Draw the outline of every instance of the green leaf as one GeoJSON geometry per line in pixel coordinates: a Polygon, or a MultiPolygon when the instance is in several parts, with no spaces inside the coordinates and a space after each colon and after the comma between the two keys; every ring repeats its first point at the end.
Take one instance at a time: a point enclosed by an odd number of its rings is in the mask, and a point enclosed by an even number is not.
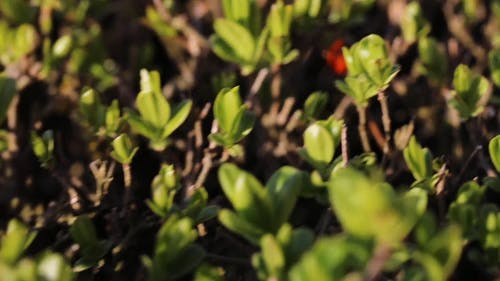
{"type": "Polygon", "coordinates": [[[402,196],[397,196],[390,185],[384,182],[374,181],[368,178],[363,174],[351,168],[344,168],[333,173],[328,184],[329,197],[334,211],[337,217],[345,230],[355,236],[367,238],[374,238],[379,241],[392,245],[398,244],[410,231],[425,210],[427,200],[425,191],[418,189],[414,189],[402,196]]]}
{"type": "Polygon", "coordinates": [[[258,246],[260,238],[267,232],[264,230],[259,228],[259,226],[253,224],[242,218],[235,213],[227,209],[223,209],[219,211],[218,217],[219,221],[227,228],[232,231],[242,236],[247,240],[253,244],[258,246]]]}
{"type": "Polygon", "coordinates": [[[99,97],[97,93],[93,90],[89,89],[82,94],[80,98],[80,110],[90,125],[94,127],[97,131],[105,122],[106,109],[101,102],[99,97]]]}
{"type": "Polygon", "coordinates": [[[17,91],[16,90],[16,81],[13,79],[1,76],[0,77],[0,124],[5,120],[8,108],[9,108],[11,102],[17,91]]]}
{"type": "Polygon", "coordinates": [[[489,67],[491,74],[491,76],[492,80],[497,87],[500,87],[500,50],[491,50],[488,55],[489,61],[489,67]]]}
{"type": "Polygon", "coordinates": [[[225,19],[216,19],[214,23],[214,29],[218,37],[225,42],[225,43],[232,51],[238,58],[245,62],[252,62],[255,49],[255,41],[251,33],[246,28],[239,24],[235,22],[225,19]]]}
{"type": "Polygon", "coordinates": [[[165,265],[168,262],[175,260],[176,256],[197,238],[197,232],[193,228],[192,220],[188,218],[179,218],[176,216],[171,216],[163,225],[157,235],[157,243],[155,249],[155,260],[165,265]]]}
{"type": "Polygon", "coordinates": [[[432,155],[430,151],[426,148],[424,148],[419,144],[414,136],[412,136],[409,142],[407,147],[404,149],[403,154],[406,163],[408,167],[417,181],[428,179],[432,176],[432,155]]]}
{"type": "Polygon", "coordinates": [[[150,91],[147,92],[141,91],[138,95],[136,99],[136,106],[140,113],[142,119],[147,122],[151,124],[157,130],[161,131],[168,121],[170,117],[171,108],[168,102],[163,95],[150,91]]]}
{"type": "Polygon", "coordinates": [[[192,101],[190,100],[185,100],[175,105],[172,111],[172,114],[171,118],[166,125],[163,132],[162,137],[163,138],[165,138],[171,135],[173,131],[174,131],[186,120],[189,115],[192,105],[192,101]]]}
{"type": "Polygon", "coordinates": [[[160,75],[158,71],[148,71],[145,69],[141,69],[140,74],[140,86],[141,92],[152,92],[158,95],[162,96],[161,85],[160,75]]]}
{"type": "Polygon", "coordinates": [[[286,263],[284,254],[282,249],[280,245],[276,239],[270,234],[266,234],[261,238],[260,243],[262,253],[262,257],[268,271],[271,277],[278,277],[281,273],[284,268],[286,263]]]}
{"type": "MultiPolygon", "coordinates": [[[[169,267],[169,280],[177,280],[187,274],[191,272],[204,260],[206,255],[205,250],[201,247],[195,244],[189,245],[179,254],[169,267]]],[[[165,278],[162,279],[165,280],[165,278]]]]}
{"type": "Polygon", "coordinates": [[[418,44],[418,49],[420,61],[421,63],[418,68],[419,72],[438,84],[442,84],[446,82],[446,78],[448,71],[448,61],[447,57],[446,52],[443,46],[437,42],[434,38],[428,37],[424,37],[419,39],[418,44]]]}
{"type": "Polygon", "coordinates": [[[39,277],[46,281],[67,281],[74,280],[75,278],[73,271],[71,267],[67,262],[62,255],[55,253],[46,253],[41,257],[39,263],[38,261],[37,269],[39,277]]]}
{"type": "Polygon", "coordinates": [[[293,267],[289,273],[289,280],[294,281],[323,281],[342,280],[347,274],[356,270],[363,271],[370,258],[372,250],[370,245],[365,242],[343,235],[339,235],[329,238],[322,238],[315,243],[312,249],[304,254],[299,262],[293,267]]]}
{"type": "Polygon", "coordinates": [[[197,232],[193,228],[193,223],[191,219],[187,218],[180,218],[176,215],[172,215],[163,225],[157,235],[157,237],[153,260],[150,270],[149,280],[156,281],[164,280],[171,277],[174,280],[193,268],[198,265],[200,257],[204,255],[200,248],[192,244],[197,237],[197,232]],[[195,258],[196,254],[199,256],[195,258]]]}
{"type": "Polygon", "coordinates": [[[62,58],[68,55],[71,50],[73,43],[73,38],[69,35],[63,35],[55,41],[52,49],[52,53],[55,59],[56,58],[62,58]]]}
{"type": "Polygon", "coordinates": [[[232,144],[236,143],[240,141],[245,137],[250,134],[253,128],[256,118],[256,116],[248,111],[247,107],[243,104],[237,114],[234,118],[232,126],[229,132],[232,142],[232,144]]]}
{"type": "Polygon", "coordinates": [[[156,206],[162,210],[161,213],[163,214],[167,212],[172,208],[174,203],[174,199],[177,189],[177,181],[174,166],[172,165],[162,165],[160,170],[153,180],[151,185],[152,201],[156,206]]]}
{"type": "Polygon", "coordinates": [[[266,185],[267,197],[270,198],[272,209],[273,207],[274,224],[276,228],[280,227],[283,223],[287,221],[295,205],[297,199],[302,187],[305,183],[307,175],[304,173],[290,166],[284,166],[274,173],[268,181],[266,185]]]}
{"type": "Polygon", "coordinates": [[[138,151],[138,147],[133,147],[129,137],[125,134],[121,134],[113,140],[112,144],[113,150],[110,155],[117,161],[122,164],[130,164],[132,161],[132,159],[137,151],[138,151]]]}
{"type": "Polygon", "coordinates": [[[304,112],[307,118],[312,119],[317,119],[324,109],[328,101],[328,94],[325,92],[319,92],[319,91],[313,93],[309,95],[304,104],[304,112]]]}
{"type": "Polygon", "coordinates": [[[413,43],[419,38],[425,37],[429,33],[431,28],[430,25],[424,16],[420,4],[417,2],[410,2],[407,6],[402,18],[401,23],[401,28],[404,39],[409,43],[413,43]]]}
{"type": "Polygon", "coordinates": [[[291,235],[290,240],[286,245],[284,250],[288,266],[289,265],[293,265],[302,257],[303,253],[311,247],[313,243],[315,238],[314,233],[310,229],[306,228],[297,228],[292,231],[291,235]]]}
{"type": "Polygon", "coordinates": [[[242,105],[241,99],[239,93],[239,86],[229,89],[226,88],[221,90],[218,94],[215,100],[213,109],[215,117],[220,127],[223,131],[227,133],[231,132],[233,125],[242,105]]]}
{"type": "Polygon", "coordinates": [[[0,10],[3,16],[4,16],[11,21],[16,24],[23,23],[28,23],[33,21],[36,15],[36,11],[35,7],[31,6],[28,1],[10,0],[0,1],[0,10]]]}
{"type": "Polygon", "coordinates": [[[109,135],[115,134],[118,129],[119,129],[121,122],[120,114],[120,110],[118,102],[118,100],[114,99],[109,107],[107,108],[105,116],[105,122],[106,133],[109,135]]]}
{"type": "Polygon", "coordinates": [[[461,64],[456,69],[454,73],[453,85],[455,90],[453,97],[449,102],[451,106],[455,107],[459,111],[461,118],[466,119],[476,116],[484,110],[483,106],[479,104],[482,96],[486,94],[489,86],[488,81],[485,77],[474,73],[465,65],[461,64]]]}
{"type": "Polygon", "coordinates": [[[83,215],[77,218],[70,227],[69,232],[73,240],[80,245],[82,251],[86,251],[92,248],[99,243],[95,228],[91,220],[87,216],[83,215]]]}
{"type": "Polygon", "coordinates": [[[50,130],[48,130],[43,133],[41,137],[34,132],[32,132],[31,136],[31,140],[32,148],[34,153],[42,164],[42,167],[47,167],[51,162],[53,157],[54,143],[53,132],[50,130]]]}
{"type": "Polygon", "coordinates": [[[17,262],[20,258],[24,252],[32,242],[37,234],[36,232],[30,232],[28,228],[21,222],[15,219],[11,219],[8,224],[6,232],[1,238],[0,257],[0,261],[9,264],[13,264],[17,262]]]}
{"type": "Polygon", "coordinates": [[[223,191],[237,212],[239,216],[251,223],[267,230],[272,228],[271,223],[272,217],[270,203],[266,197],[266,193],[262,185],[253,175],[242,170],[233,164],[225,163],[219,168],[218,175],[223,191]]]}
{"type": "Polygon", "coordinates": [[[325,167],[333,160],[335,149],[334,139],[333,138],[329,131],[322,126],[316,123],[314,123],[305,130],[303,135],[304,141],[304,147],[309,158],[313,161],[312,165],[319,167],[325,167]]]}
{"type": "Polygon", "coordinates": [[[203,264],[197,269],[194,279],[194,281],[224,281],[224,271],[222,268],[218,267],[214,267],[203,264]]]}
{"type": "Polygon", "coordinates": [[[488,148],[489,148],[489,153],[491,160],[493,163],[497,172],[500,172],[500,135],[498,135],[496,136],[490,140],[488,148]]]}
{"type": "Polygon", "coordinates": [[[461,231],[459,227],[455,225],[451,225],[446,228],[438,233],[433,239],[428,242],[425,246],[426,251],[434,256],[442,267],[445,277],[450,276],[453,272],[460,258],[462,250],[463,244],[462,240],[461,231]]]}
{"type": "Polygon", "coordinates": [[[146,137],[151,140],[155,140],[160,138],[159,137],[155,127],[153,127],[153,125],[148,122],[144,120],[140,116],[135,113],[131,111],[127,111],[127,121],[134,131],[146,137]]]}

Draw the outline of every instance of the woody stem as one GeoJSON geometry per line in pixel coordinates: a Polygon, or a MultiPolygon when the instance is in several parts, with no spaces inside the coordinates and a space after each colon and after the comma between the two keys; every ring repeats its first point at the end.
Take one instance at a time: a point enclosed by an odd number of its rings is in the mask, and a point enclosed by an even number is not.
{"type": "Polygon", "coordinates": [[[385,141],[383,150],[384,154],[388,154],[390,150],[391,128],[391,121],[386,97],[384,91],[382,91],[378,93],[378,100],[380,104],[382,113],[382,120],[385,136],[385,141]]]}
{"type": "Polygon", "coordinates": [[[366,107],[358,105],[357,104],[357,109],[359,117],[359,122],[358,129],[364,152],[370,152],[371,150],[369,142],[368,135],[366,129],[366,107]]]}

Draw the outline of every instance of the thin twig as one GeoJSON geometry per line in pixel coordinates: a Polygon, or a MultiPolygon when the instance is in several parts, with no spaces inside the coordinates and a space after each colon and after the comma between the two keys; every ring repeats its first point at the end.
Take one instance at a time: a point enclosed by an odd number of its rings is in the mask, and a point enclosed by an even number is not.
{"type": "Polygon", "coordinates": [[[477,145],[474,150],[469,156],[463,165],[459,173],[456,178],[456,184],[458,184],[462,181],[466,171],[467,171],[472,161],[478,154],[483,148],[481,145],[477,145]]]}
{"type": "Polygon", "coordinates": [[[341,131],[341,146],[342,162],[342,166],[345,167],[347,166],[349,159],[348,154],[348,150],[347,131],[347,126],[344,124],[341,131]]]}
{"type": "Polygon", "coordinates": [[[295,98],[293,97],[289,97],[287,98],[286,98],[283,106],[277,117],[276,122],[279,126],[283,126],[286,123],[295,103],[295,98]]]}
{"type": "Polygon", "coordinates": [[[332,116],[336,119],[340,119],[344,117],[345,113],[345,112],[349,106],[353,103],[353,101],[352,97],[348,96],[344,96],[343,98],[337,106],[332,116]]]}
{"type": "Polygon", "coordinates": [[[366,107],[356,105],[359,117],[359,122],[358,129],[364,152],[370,152],[371,150],[369,142],[368,135],[366,129],[366,107]]]}
{"type": "MultiPolygon", "coordinates": [[[[245,102],[248,106],[256,111],[260,111],[260,106],[258,98],[258,93],[260,90],[263,84],[269,73],[269,69],[267,68],[262,68],[264,69],[260,69],[254,81],[246,98],[246,102],[245,102]]],[[[261,112],[255,112],[258,114],[261,112]]]]}
{"type": "Polygon", "coordinates": [[[378,93],[378,100],[380,104],[382,113],[382,120],[385,136],[385,142],[383,151],[385,155],[388,155],[390,151],[391,129],[391,121],[388,106],[387,100],[384,92],[382,91],[378,93]]]}
{"type": "Polygon", "coordinates": [[[282,77],[280,67],[281,66],[277,65],[273,67],[273,75],[271,83],[271,92],[272,102],[271,107],[269,113],[269,120],[270,124],[275,124],[279,110],[280,106],[281,88],[282,81],[282,77]]]}

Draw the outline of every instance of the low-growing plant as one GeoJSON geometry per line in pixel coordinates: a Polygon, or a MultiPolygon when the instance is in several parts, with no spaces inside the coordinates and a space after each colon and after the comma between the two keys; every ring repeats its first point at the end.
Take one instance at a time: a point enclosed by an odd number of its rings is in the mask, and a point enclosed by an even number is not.
{"type": "Polygon", "coordinates": [[[455,69],[453,81],[454,90],[452,99],[448,102],[451,106],[457,109],[462,119],[466,120],[479,114],[484,110],[484,106],[480,103],[482,98],[488,90],[489,86],[488,80],[483,76],[476,74],[465,65],[461,64],[455,69]]]}
{"type": "Polygon", "coordinates": [[[372,34],[365,37],[353,45],[349,48],[343,48],[343,52],[348,71],[347,75],[344,80],[338,80],[334,82],[338,89],[345,94],[352,97],[356,104],[359,116],[359,124],[358,128],[362,142],[363,148],[366,152],[371,150],[367,133],[366,132],[366,108],[371,97],[378,95],[381,105],[383,116],[383,123],[386,136],[386,143],[383,151],[387,152],[389,143],[390,133],[390,119],[384,92],[399,71],[399,67],[391,62],[388,56],[388,51],[384,39],[377,35],[372,34]]]}
{"type": "Polygon", "coordinates": [[[418,61],[417,66],[417,70],[423,75],[429,78],[431,81],[440,85],[446,82],[448,71],[448,61],[445,50],[434,38],[430,37],[423,37],[418,40],[419,63],[418,61]]]}
{"type": "Polygon", "coordinates": [[[429,32],[431,28],[429,22],[425,19],[420,5],[417,1],[413,1],[407,4],[407,5],[401,21],[401,26],[402,34],[404,39],[407,43],[411,44],[417,41],[421,38],[426,37],[429,32]]]}
{"type": "Polygon", "coordinates": [[[284,223],[288,220],[302,187],[305,182],[305,174],[297,169],[290,167],[283,167],[276,171],[267,182],[265,187],[251,174],[238,168],[233,164],[225,163],[219,169],[218,175],[222,189],[234,208],[234,212],[228,209],[222,209],[219,213],[218,217],[220,222],[229,229],[239,234],[252,243],[258,245],[262,236],[267,233],[272,234],[276,234],[284,223]]]}
{"type": "Polygon", "coordinates": [[[136,99],[136,104],[139,114],[131,110],[126,111],[128,116],[127,121],[134,131],[149,139],[151,148],[159,151],[164,150],[169,143],[168,137],[185,121],[189,114],[192,104],[192,100],[185,100],[173,106],[172,107],[162,93],[159,73],[155,71],[149,72],[145,70],[141,70],[141,90],[136,99]]]}
{"type": "Polygon", "coordinates": [[[333,161],[335,155],[335,151],[340,144],[341,132],[344,125],[344,121],[331,118],[329,119],[316,121],[307,127],[303,135],[304,143],[304,147],[298,151],[299,155],[312,166],[313,166],[319,175],[323,180],[327,180],[337,163],[333,161]]]}
{"type": "Polygon", "coordinates": [[[40,136],[36,133],[32,131],[31,138],[31,145],[34,153],[40,162],[42,167],[49,168],[53,163],[54,157],[53,159],[54,149],[54,138],[52,130],[47,130],[40,136]]]}
{"type": "Polygon", "coordinates": [[[191,219],[187,218],[183,218],[173,215],[163,224],[157,235],[156,243],[153,258],[143,256],[143,262],[149,270],[149,276],[148,280],[155,281],[177,280],[197,267],[201,262],[206,254],[203,248],[193,243],[197,237],[196,230],[193,229],[193,223],[191,219]]]}
{"type": "Polygon", "coordinates": [[[231,89],[226,88],[221,90],[218,94],[214,102],[213,113],[218,125],[221,130],[218,132],[213,133],[208,136],[210,140],[232,151],[238,151],[232,148],[252,131],[256,117],[255,115],[248,110],[248,106],[243,104],[242,103],[239,91],[239,87],[235,87],[231,89]]]}
{"type": "Polygon", "coordinates": [[[0,235],[0,280],[16,280],[31,281],[48,280],[69,281],[74,280],[74,275],[71,266],[65,261],[64,257],[59,254],[46,251],[34,258],[23,257],[24,253],[31,244],[38,234],[34,231],[30,231],[28,227],[16,219],[13,219],[8,222],[6,232],[0,235]]]}
{"type": "Polygon", "coordinates": [[[83,93],[80,98],[80,110],[88,123],[93,129],[93,131],[100,135],[105,135],[111,137],[115,136],[121,125],[122,121],[119,105],[117,100],[113,100],[110,106],[105,106],[101,101],[98,94],[94,90],[90,89],[83,93]]]}
{"type": "Polygon", "coordinates": [[[214,205],[207,206],[208,198],[208,194],[204,187],[197,188],[186,201],[182,206],[173,202],[177,193],[181,188],[173,165],[163,165],[158,174],[153,180],[151,186],[151,193],[152,200],[148,199],[146,203],[153,212],[162,218],[166,218],[173,214],[181,214],[182,216],[186,216],[192,219],[194,223],[202,223],[217,216],[219,208],[214,205]]]}
{"type": "Polygon", "coordinates": [[[391,246],[397,245],[407,236],[426,210],[427,202],[427,193],[422,189],[414,188],[401,195],[396,194],[392,187],[386,182],[375,179],[370,179],[362,173],[348,167],[339,170],[333,173],[328,184],[328,189],[333,210],[346,232],[358,237],[375,239],[379,243],[391,246]]]}
{"type": "Polygon", "coordinates": [[[304,252],[310,248],[313,242],[314,238],[313,232],[306,228],[293,229],[289,224],[284,224],[279,230],[275,236],[271,234],[265,234],[260,240],[260,244],[261,252],[253,255],[252,258],[252,264],[256,270],[259,280],[288,280],[287,274],[290,269],[300,258],[304,252]]]}
{"type": "Polygon", "coordinates": [[[70,228],[69,231],[73,240],[78,244],[81,254],[81,258],[77,260],[74,266],[74,270],[77,272],[86,270],[94,266],[104,257],[111,247],[110,241],[104,240],[100,240],[98,237],[93,223],[89,217],[84,215],[78,217],[73,223],[70,228]]]}

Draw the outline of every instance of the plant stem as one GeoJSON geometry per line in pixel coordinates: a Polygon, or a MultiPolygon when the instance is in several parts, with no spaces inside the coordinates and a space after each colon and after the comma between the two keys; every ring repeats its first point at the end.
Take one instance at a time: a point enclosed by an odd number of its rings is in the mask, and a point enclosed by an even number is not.
{"type": "Polygon", "coordinates": [[[382,120],[385,136],[385,141],[383,151],[385,155],[389,154],[390,150],[391,128],[391,121],[388,106],[387,100],[384,92],[382,91],[378,93],[378,99],[381,106],[382,116],[382,120]]]}
{"type": "Polygon", "coordinates": [[[277,118],[279,110],[280,104],[281,88],[282,78],[280,69],[280,65],[275,65],[272,69],[272,73],[273,75],[271,83],[271,90],[272,102],[269,115],[269,119],[272,124],[274,124],[277,118]]]}
{"type": "Polygon", "coordinates": [[[347,128],[345,125],[342,127],[341,136],[341,148],[342,162],[342,166],[345,167],[347,166],[349,160],[348,157],[348,151],[347,132],[347,128]]]}
{"type": "Polygon", "coordinates": [[[131,198],[131,178],[130,165],[128,164],[122,164],[123,175],[124,179],[125,192],[124,203],[124,210],[127,209],[129,203],[131,198]]]}
{"type": "Polygon", "coordinates": [[[357,105],[357,109],[359,117],[359,122],[358,129],[364,152],[370,152],[371,150],[369,142],[368,135],[366,129],[366,107],[357,105]]]}

